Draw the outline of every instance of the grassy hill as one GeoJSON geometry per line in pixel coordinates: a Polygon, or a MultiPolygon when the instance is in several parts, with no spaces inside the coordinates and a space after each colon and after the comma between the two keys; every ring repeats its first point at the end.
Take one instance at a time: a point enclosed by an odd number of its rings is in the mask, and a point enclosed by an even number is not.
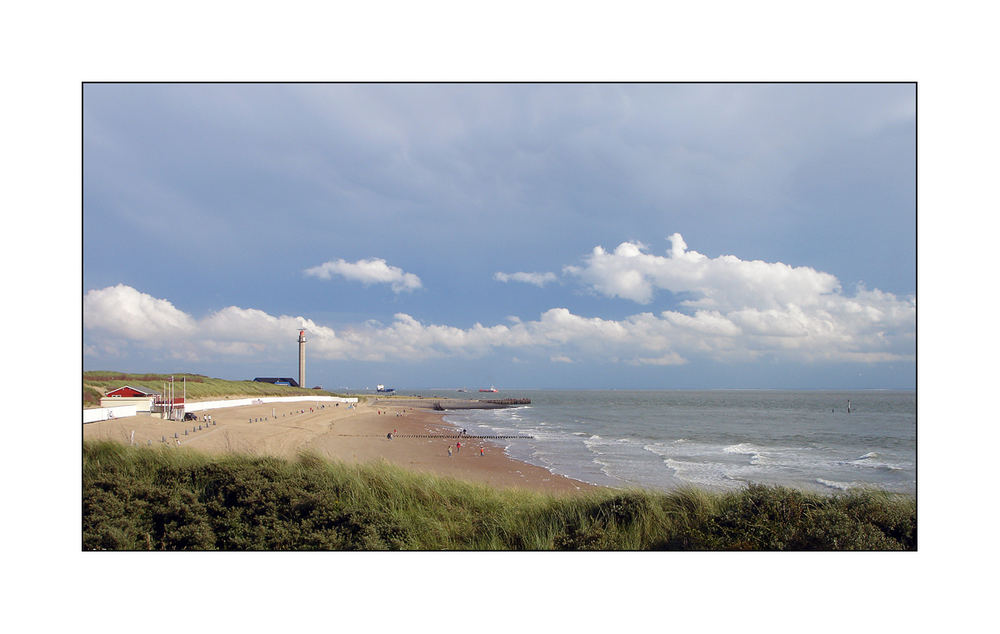
{"type": "Polygon", "coordinates": [[[213,378],[197,374],[133,374],[111,371],[85,371],[83,375],[83,407],[99,407],[100,398],[108,391],[126,385],[162,392],[164,383],[174,377],[176,396],[181,396],[183,383],[186,377],[186,395],[189,400],[207,400],[227,397],[248,397],[314,395],[340,396],[330,391],[299,388],[247,381],[235,381],[213,378]]]}
{"type": "Polygon", "coordinates": [[[916,499],[866,490],[828,497],[785,488],[754,485],[733,493],[712,493],[691,489],[667,493],[607,489],[579,495],[556,495],[494,488],[406,470],[383,462],[359,467],[306,455],[292,461],[271,457],[240,455],[212,457],[181,448],[135,448],[112,442],[83,443],[83,550],[736,550],[916,550],[916,499]]]}

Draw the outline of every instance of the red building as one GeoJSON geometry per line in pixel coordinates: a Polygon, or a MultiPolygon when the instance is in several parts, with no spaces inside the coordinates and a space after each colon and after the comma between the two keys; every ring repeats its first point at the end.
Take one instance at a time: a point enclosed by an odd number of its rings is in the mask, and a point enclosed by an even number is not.
{"type": "Polygon", "coordinates": [[[100,403],[102,407],[113,407],[129,405],[136,405],[136,412],[149,412],[153,409],[153,401],[159,398],[159,393],[145,388],[126,385],[110,391],[102,397],[100,403]]]}
{"type": "Polygon", "coordinates": [[[154,391],[143,388],[137,388],[126,385],[106,393],[105,397],[115,397],[130,398],[155,396],[159,394],[154,391]]]}

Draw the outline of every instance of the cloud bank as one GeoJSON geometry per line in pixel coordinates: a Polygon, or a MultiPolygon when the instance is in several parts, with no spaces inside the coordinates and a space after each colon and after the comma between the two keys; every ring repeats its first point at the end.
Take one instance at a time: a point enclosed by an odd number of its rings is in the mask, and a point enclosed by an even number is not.
{"type": "Polygon", "coordinates": [[[405,272],[401,268],[389,265],[384,259],[377,258],[359,260],[353,263],[340,259],[329,261],[317,266],[306,269],[303,274],[321,279],[328,280],[337,275],[351,281],[361,282],[366,285],[377,284],[390,284],[393,291],[397,293],[405,291],[409,292],[422,287],[421,280],[417,275],[405,272]]]}
{"type": "MultiPolygon", "coordinates": [[[[517,350],[519,356],[535,354],[552,362],[607,362],[654,366],[680,365],[694,359],[734,362],[767,359],[801,362],[862,362],[913,361],[915,353],[915,300],[861,287],[853,297],[843,295],[836,277],[810,268],[727,257],[710,258],[687,248],[680,234],[673,234],[668,256],[651,255],[640,243],[624,242],[611,253],[597,246],[580,266],[565,267],[566,274],[577,278],[596,293],[647,304],[659,290],[690,295],[679,304],[684,310],[645,311],[618,320],[579,315],[564,307],[550,308],[531,322],[513,316],[508,323],[464,328],[425,322],[400,311],[389,324],[371,321],[334,330],[302,316],[275,316],[256,309],[230,306],[199,319],[178,310],[172,303],[123,285],[89,291],[83,300],[88,354],[133,344],[195,359],[204,356],[286,355],[290,334],[304,324],[310,330],[310,353],[315,358],[378,361],[481,357],[500,349],[517,350]]],[[[378,260],[361,261],[352,265],[339,260],[310,270],[318,277],[340,274],[353,279],[386,282],[407,287],[406,274],[378,260]]]]}

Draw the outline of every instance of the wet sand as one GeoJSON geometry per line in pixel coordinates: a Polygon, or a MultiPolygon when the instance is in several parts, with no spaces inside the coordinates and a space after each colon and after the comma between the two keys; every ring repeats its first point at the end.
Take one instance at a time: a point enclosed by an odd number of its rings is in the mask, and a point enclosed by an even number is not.
{"type": "Polygon", "coordinates": [[[360,403],[353,409],[344,404],[299,402],[255,405],[198,412],[198,421],[167,421],[144,414],[82,425],[84,440],[106,439],[143,446],[168,444],[212,454],[237,453],[295,458],[302,450],[347,463],[366,463],[381,460],[415,471],[428,472],[503,488],[513,487],[546,492],[580,492],[594,490],[595,486],[550,473],[545,469],[512,459],[503,453],[503,446],[486,439],[458,436],[459,430],[443,420],[441,412],[431,410],[432,403],[360,403]],[[202,420],[205,413],[213,417],[215,425],[208,425],[202,420]],[[392,441],[386,436],[395,430],[392,441]]]}

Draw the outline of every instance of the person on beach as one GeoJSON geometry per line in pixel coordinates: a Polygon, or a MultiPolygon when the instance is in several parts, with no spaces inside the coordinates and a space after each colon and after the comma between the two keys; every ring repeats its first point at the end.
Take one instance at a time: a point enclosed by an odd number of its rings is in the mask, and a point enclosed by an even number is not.
{"type": "Polygon", "coordinates": [[[451,457],[452,457],[453,453],[450,445],[449,443],[448,450],[448,456],[451,457]]]}
{"type": "Polygon", "coordinates": [[[456,452],[460,452],[461,446],[460,440],[457,444],[456,452]]]}
{"type": "Polygon", "coordinates": [[[484,454],[484,449],[482,446],[480,449],[480,456],[483,456],[484,458],[485,452],[484,454]]]}

